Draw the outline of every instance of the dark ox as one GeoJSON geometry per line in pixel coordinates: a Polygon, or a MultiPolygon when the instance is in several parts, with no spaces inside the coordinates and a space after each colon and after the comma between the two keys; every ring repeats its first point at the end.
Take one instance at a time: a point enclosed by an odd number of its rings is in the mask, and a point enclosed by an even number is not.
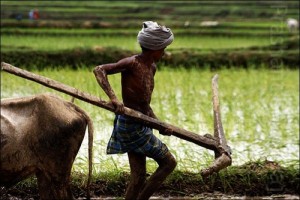
{"type": "Polygon", "coordinates": [[[65,101],[55,96],[44,94],[30,97],[1,100],[1,149],[0,180],[1,186],[11,186],[20,181],[25,179],[30,176],[35,174],[37,178],[40,197],[42,199],[73,199],[70,187],[70,177],[72,165],[81,145],[85,134],[87,124],[89,128],[89,173],[88,184],[89,184],[92,166],[91,158],[92,156],[92,140],[93,128],[91,120],[85,112],[77,106],[70,102],[65,101]]]}

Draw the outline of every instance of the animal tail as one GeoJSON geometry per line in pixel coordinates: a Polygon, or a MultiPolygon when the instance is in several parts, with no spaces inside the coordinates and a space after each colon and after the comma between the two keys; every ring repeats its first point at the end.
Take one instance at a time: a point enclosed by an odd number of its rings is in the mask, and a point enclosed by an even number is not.
{"type": "Polygon", "coordinates": [[[93,123],[91,119],[87,113],[82,109],[73,103],[78,111],[78,112],[79,112],[83,114],[87,122],[88,126],[88,163],[89,167],[88,174],[87,187],[86,185],[87,191],[87,199],[90,199],[90,186],[92,177],[93,161],[93,138],[94,128],[93,123]]]}

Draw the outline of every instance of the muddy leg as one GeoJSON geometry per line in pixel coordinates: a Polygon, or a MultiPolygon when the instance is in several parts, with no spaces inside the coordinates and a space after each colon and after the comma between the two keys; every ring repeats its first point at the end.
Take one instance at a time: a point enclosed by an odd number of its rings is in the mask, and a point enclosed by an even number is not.
{"type": "Polygon", "coordinates": [[[74,199],[69,184],[68,177],[65,177],[59,180],[49,174],[44,173],[46,172],[38,171],[36,174],[38,181],[38,185],[40,197],[43,200],[54,199],[65,200],[69,200],[74,199]]]}
{"type": "Polygon", "coordinates": [[[129,184],[126,191],[125,199],[128,200],[132,200],[137,199],[139,193],[145,182],[146,176],[146,156],[144,155],[137,154],[133,152],[129,152],[128,155],[131,173],[130,183],[129,184]]]}
{"type": "Polygon", "coordinates": [[[171,153],[169,151],[164,158],[160,160],[156,160],[156,161],[159,165],[158,169],[154,172],[154,174],[150,177],[145,186],[141,192],[138,198],[138,199],[143,200],[149,199],[154,192],[160,187],[162,183],[166,178],[175,168],[177,164],[175,159],[171,153]]]}

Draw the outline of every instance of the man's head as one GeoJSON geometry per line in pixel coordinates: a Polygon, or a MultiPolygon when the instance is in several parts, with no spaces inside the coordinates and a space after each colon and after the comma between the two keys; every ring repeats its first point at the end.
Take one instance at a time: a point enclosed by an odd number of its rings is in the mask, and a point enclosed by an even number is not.
{"type": "Polygon", "coordinates": [[[162,50],[164,49],[173,42],[174,38],[174,36],[171,30],[171,29],[159,25],[155,22],[151,21],[147,21],[143,23],[143,25],[142,30],[139,32],[137,38],[140,45],[141,46],[143,51],[150,50],[162,50]]]}

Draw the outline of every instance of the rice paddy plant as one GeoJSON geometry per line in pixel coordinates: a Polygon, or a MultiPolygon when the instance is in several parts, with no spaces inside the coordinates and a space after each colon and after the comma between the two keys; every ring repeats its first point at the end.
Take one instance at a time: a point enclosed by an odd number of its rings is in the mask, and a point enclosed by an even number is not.
{"type": "Polygon", "coordinates": [[[86,48],[109,47],[114,47],[116,46],[120,48],[133,50],[137,49],[136,37],[130,37],[126,36],[116,37],[107,36],[99,37],[93,37],[71,36],[60,37],[52,36],[12,36],[6,35],[8,36],[1,36],[1,45],[16,49],[16,48],[23,49],[25,48],[29,50],[50,51],[64,50],[76,48],[86,48]]]}
{"type": "MultiPolygon", "coordinates": [[[[15,50],[26,50],[49,51],[55,51],[82,48],[92,48],[117,47],[126,50],[137,51],[141,51],[136,38],[138,31],[129,35],[114,36],[108,35],[91,36],[71,35],[66,35],[58,37],[57,36],[37,35],[1,35],[1,47],[8,51],[15,50]]],[[[236,37],[218,36],[203,36],[199,37],[198,35],[186,36],[176,36],[176,31],[173,32],[176,38],[170,47],[168,47],[169,50],[182,49],[186,49],[211,50],[226,49],[245,48],[253,46],[266,46],[271,45],[270,38],[268,37],[244,37],[240,36],[236,37]]],[[[283,35],[280,37],[283,41],[283,35]]],[[[284,37],[286,39],[289,37],[284,37]]]]}
{"type": "MultiPolygon", "coordinates": [[[[213,72],[208,70],[189,69],[177,68],[179,69],[159,68],[155,78],[155,87],[151,105],[158,118],[166,122],[202,135],[208,133],[213,134],[213,117],[211,95],[211,78],[215,73],[219,73],[219,94],[222,120],[226,137],[233,151],[233,165],[240,165],[246,162],[266,159],[280,162],[280,164],[298,166],[299,138],[299,84],[298,71],[286,70],[273,71],[269,70],[237,70],[222,70],[213,72]]],[[[78,100],[74,101],[90,115],[95,127],[94,140],[94,172],[98,173],[108,171],[129,171],[127,155],[106,155],[106,145],[111,133],[114,115],[110,112],[78,100]]],[[[213,152],[173,136],[169,137],[160,135],[157,131],[153,131],[155,135],[165,142],[178,161],[177,169],[182,170],[197,172],[211,164],[214,159],[213,152]]],[[[98,85],[91,70],[87,68],[75,71],[63,69],[35,71],[35,73],[46,76],[107,100],[106,95],[98,85]]],[[[67,100],[71,100],[70,96],[52,90],[33,82],[1,72],[1,98],[27,96],[47,92],[53,93],[67,100]]],[[[83,172],[87,170],[87,136],[85,136],[82,146],[76,159],[73,171],[83,172]]],[[[120,83],[120,75],[108,76],[112,86],[119,98],[121,98],[120,83]]],[[[148,170],[152,171],[157,167],[155,162],[149,159],[148,170]]]]}
{"type": "MultiPolygon", "coordinates": [[[[258,26],[262,23],[250,24],[245,27],[237,22],[230,23],[222,22],[221,26],[213,27],[200,27],[200,26],[185,28],[172,28],[172,30],[177,36],[182,37],[183,35],[188,36],[202,36],[202,34],[209,34],[212,36],[224,35],[228,35],[232,37],[238,37],[241,35],[252,37],[257,35],[262,36],[270,37],[270,27],[276,27],[282,31],[276,33],[282,36],[287,37],[293,35],[285,26],[285,24],[269,24],[265,26],[258,26]]],[[[87,37],[87,38],[91,36],[96,37],[100,37],[105,35],[116,36],[135,36],[140,29],[140,27],[124,28],[107,28],[99,29],[91,28],[87,29],[75,28],[70,29],[68,28],[59,28],[61,29],[53,28],[31,28],[9,27],[4,27],[0,30],[2,35],[9,35],[22,36],[20,35],[36,36],[38,35],[62,37],[63,36],[78,36],[87,37]]],[[[275,33],[272,35],[276,35],[275,33]]]]}

